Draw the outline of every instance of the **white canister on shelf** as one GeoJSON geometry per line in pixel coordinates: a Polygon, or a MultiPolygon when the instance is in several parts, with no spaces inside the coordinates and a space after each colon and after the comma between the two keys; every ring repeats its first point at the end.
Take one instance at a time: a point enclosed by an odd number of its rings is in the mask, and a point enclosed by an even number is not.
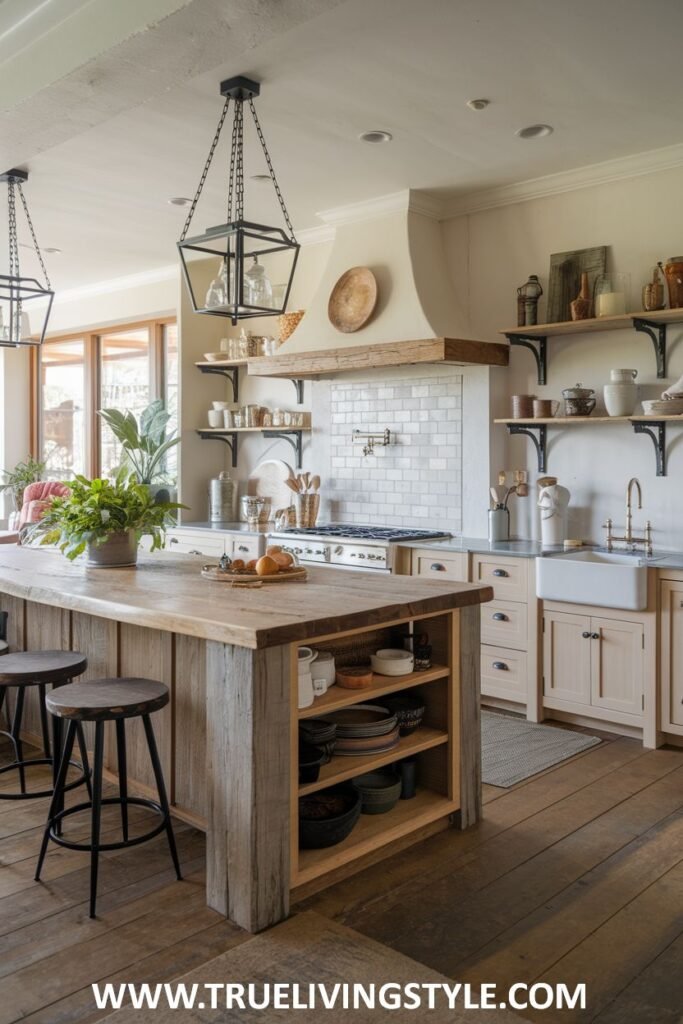
{"type": "Polygon", "coordinates": [[[317,652],[307,647],[302,646],[298,650],[298,708],[305,708],[312,705],[315,697],[311,667],[317,656],[317,652]]]}
{"type": "Polygon", "coordinates": [[[608,415],[616,417],[632,415],[638,401],[638,387],[635,381],[637,370],[620,368],[610,370],[610,383],[604,386],[604,401],[608,415]]]}

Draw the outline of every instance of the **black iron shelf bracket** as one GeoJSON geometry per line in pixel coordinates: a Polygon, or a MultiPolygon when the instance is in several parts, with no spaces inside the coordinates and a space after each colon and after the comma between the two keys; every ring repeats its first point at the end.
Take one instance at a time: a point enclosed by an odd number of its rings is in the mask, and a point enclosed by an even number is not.
{"type": "Polygon", "coordinates": [[[522,331],[518,332],[510,332],[505,335],[512,346],[517,346],[526,348],[531,351],[535,359],[537,367],[537,383],[544,386],[547,382],[547,336],[528,336],[522,331]]]}
{"type": "Polygon", "coordinates": [[[547,424],[536,424],[538,425],[508,423],[507,428],[510,435],[525,435],[531,439],[536,449],[539,473],[545,473],[547,470],[547,424]]]}
{"type": "Polygon", "coordinates": [[[633,317],[633,326],[636,331],[646,333],[650,338],[654,346],[656,358],[657,378],[666,378],[667,362],[667,324],[655,322],[644,317],[633,317]]]}
{"type": "Polygon", "coordinates": [[[201,365],[199,368],[201,373],[208,374],[219,375],[225,377],[230,381],[232,388],[233,402],[236,403],[239,401],[239,367],[235,366],[221,366],[201,365]]]}
{"type": "Polygon", "coordinates": [[[271,439],[281,439],[287,441],[292,447],[296,455],[296,468],[301,468],[302,464],[303,442],[303,432],[300,430],[271,430],[267,429],[263,431],[263,437],[271,439]]]}
{"type": "Polygon", "coordinates": [[[660,477],[667,475],[666,468],[666,421],[655,421],[651,423],[645,423],[641,421],[632,421],[632,425],[636,434],[645,434],[650,437],[655,447],[656,459],[656,475],[660,477]]]}
{"type": "Polygon", "coordinates": [[[304,379],[291,378],[291,381],[294,386],[296,391],[297,401],[299,405],[303,404],[304,396],[304,379]]]}
{"type": "Polygon", "coordinates": [[[237,468],[237,434],[233,432],[227,431],[223,433],[219,433],[214,430],[204,430],[198,429],[197,433],[201,439],[211,439],[221,441],[228,445],[231,451],[231,462],[232,468],[237,468]]]}

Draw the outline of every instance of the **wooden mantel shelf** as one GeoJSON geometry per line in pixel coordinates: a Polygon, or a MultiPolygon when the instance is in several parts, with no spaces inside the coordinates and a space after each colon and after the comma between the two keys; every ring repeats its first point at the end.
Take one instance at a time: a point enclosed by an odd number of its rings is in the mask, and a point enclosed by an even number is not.
{"type": "Polygon", "coordinates": [[[378,343],[371,345],[353,345],[332,349],[253,358],[248,361],[248,375],[268,377],[324,377],[347,371],[395,367],[418,364],[485,365],[507,366],[509,361],[509,348],[508,344],[449,338],[378,343]]]}

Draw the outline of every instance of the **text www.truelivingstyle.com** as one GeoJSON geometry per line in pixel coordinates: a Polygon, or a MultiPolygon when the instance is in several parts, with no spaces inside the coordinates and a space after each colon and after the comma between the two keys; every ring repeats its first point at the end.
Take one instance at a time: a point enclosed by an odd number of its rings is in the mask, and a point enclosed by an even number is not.
{"type": "Polygon", "coordinates": [[[515,984],[499,993],[496,984],[485,984],[476,988],[466,983],[410,983],[355,984],[351,983],[321,984],[271,983],[253,984],[223,983],[103,984],[92,984],[94,998],[98,1009],[118,1009],[129,1003],[136,1009],[289,1010],[347,1010],[366,1009],[389,1010],[452,1009],[516,1009],[586,1009],[586,986],[582,983],[571,988],[563,984],[515,984]]]}

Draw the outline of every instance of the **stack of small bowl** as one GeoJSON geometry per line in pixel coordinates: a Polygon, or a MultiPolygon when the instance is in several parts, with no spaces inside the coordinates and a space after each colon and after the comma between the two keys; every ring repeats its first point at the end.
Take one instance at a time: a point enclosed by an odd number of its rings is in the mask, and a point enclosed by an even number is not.
{"type": "Polygon", "coordinates": [[[393,809],[401,796],[402,783],[400,779],[392,768],[386,768],[364,774],[353,779],[351,784],[361,797],[361,813],[374,815],[386,813],[393,809]]]}

